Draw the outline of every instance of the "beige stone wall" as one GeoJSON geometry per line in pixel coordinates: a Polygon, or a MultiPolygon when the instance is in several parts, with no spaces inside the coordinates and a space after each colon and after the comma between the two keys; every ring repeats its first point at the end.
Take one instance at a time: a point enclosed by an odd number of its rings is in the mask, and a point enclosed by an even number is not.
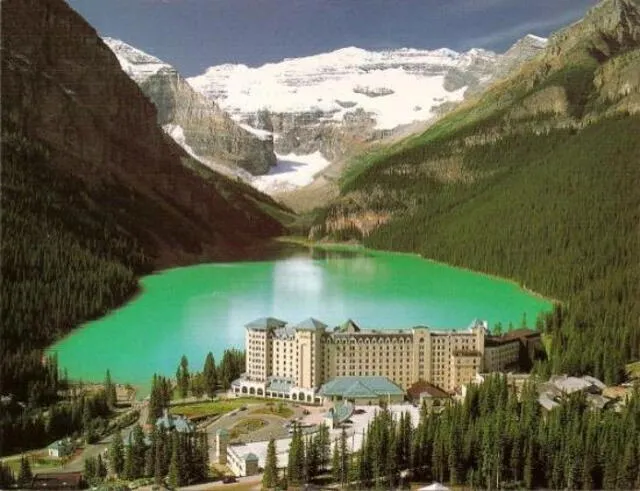
{"type": "MultiPolygon", "coordinates": [[[[484,342],[484,330],[480,328],[461,331],[434,331],[420,327],[407,330],[371,332],[326,333],[322,330],[299,329],[287,337],[280,337],[266,331],[247,331],[247,357],[248,375],[252,378],[273,375],[294,380],[298,387],[309,389],[316,388],[327,381],[340,376],[386,376],[405,390],[422,379],[449,391],[471,381],[483,368],[484,342]]],[[[489,351],[491,367],[496,363],[504,367],[504,358],[514,356],[510,351],[500,357],[489,351]]]]}

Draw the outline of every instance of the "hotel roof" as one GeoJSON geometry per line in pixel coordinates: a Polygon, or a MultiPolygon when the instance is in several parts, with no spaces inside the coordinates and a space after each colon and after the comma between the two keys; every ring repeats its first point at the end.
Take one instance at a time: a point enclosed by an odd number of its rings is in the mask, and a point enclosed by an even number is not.
{"type": "Polygon", "coordinates": [[[246,328],[256,330],[261,330],[274,329],[284,327],[287,323],[279,319],[272,317],[265,317],[254,320],[245,325],[246,328]]]}
{"type": "Polygon", "coordinates": [[[345,398],[371,398],[389,395],[403,395],[404,391],[390,380],[388,378],[380,376],[346,376],[335,378],[323,385],[319,391],[319,395],[326,396],[341,396],[345,398]]]}
{"type": "Polygon", "coordinates": [[[322,329],[326,329],[328,326],[322,322],[314,318],[310,317],[298,323],[295,327],[296,329],[313,330],[322,329]]]}

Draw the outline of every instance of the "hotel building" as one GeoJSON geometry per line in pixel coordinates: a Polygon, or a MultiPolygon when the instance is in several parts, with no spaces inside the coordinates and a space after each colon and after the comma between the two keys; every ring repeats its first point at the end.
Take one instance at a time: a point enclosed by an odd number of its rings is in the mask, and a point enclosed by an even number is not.
{"type": "Polygon", "coordinates": [[[405,391],[419,381],[428,382],[448,392],[452,392],[473,380],[479,372],[499,371],[520,362],[522,357],[532,352],[540,334],[527,330],[517,330],[518,335],[490,336],[486,322],[474,321],[468,328],[459,330],[435,330],[425,326],[418,326],[408,329],[381,330],[363,329],[351,320],[333,329],[311,317],[294,326],[276,318],[261,318],[246,325],[246,373],[232,384],[232,390],[238,394],[250,394],[316,403],[322,402],[317,390],[324,384],[339,377],[386,377],[405,391]]]}

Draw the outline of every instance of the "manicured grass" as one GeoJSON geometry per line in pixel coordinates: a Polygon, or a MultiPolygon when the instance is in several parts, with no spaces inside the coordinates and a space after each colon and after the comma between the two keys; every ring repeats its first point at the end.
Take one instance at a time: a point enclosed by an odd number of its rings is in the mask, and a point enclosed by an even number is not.
{"type": "Polygon", "coordinates": [[[170,414],[181,414],[190,418],[208,416],[214,416],[232,411],[239,408],[244,405],[249,404],[254,404],[262,401],[261,399],[251,398],[238,398],[236,399],[220,399],[209,402],[205,402],[172,406],[170,409],[170,414]]]}
{"type": "Polygon", "coordinates": [[[251,411],[251,414],[258,414],[275,415],[287,419],[293,416],[294,412],[291,408],[282,403],[278,402],[279,403],[267,403],[264,407],[260,407],[255,409],[251,411]]]}
{"type": "Polygon", "coordinates": [[[258,430],[263,427],[267,424],[264,420],[257,418],[247,418],[237,423],[230,429],[229,434],[230,439],[232,440],[237,438],[241,435],[249,433],[258,430]]]}
{"type": "MultiPolygon", "coordinates": [[[[49,457],[45,451],[37,451],[35,452],[27,452],[24,454],[28,459],[33,472],[37,471],[42,472],[48,470],[58,470],[62,465],[64,460],[49,457]]],[[[20,466],[21,455],[15,455],[2,459],[2,463],[9,466],[17,477],[20,466]]]]}

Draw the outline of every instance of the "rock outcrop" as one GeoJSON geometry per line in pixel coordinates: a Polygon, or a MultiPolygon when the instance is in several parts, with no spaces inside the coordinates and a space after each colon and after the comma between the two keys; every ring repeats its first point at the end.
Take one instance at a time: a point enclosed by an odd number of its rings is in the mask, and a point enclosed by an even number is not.
{"type": "Polygon", "coordinates": [[[252,133],[241,127],[213,101],[194,91],[174,67],[119,40],[105,37],[105,42],[116,55],[124,71],[136,82],[157,108],[158,123],[182,146],[195,157],[216,170],[226,171],[219,166],[229,167],[232,172],[237,168],[243,169],[254,175],[266,174],[276,163],[272,139],[269,134],[256,132],[252,133]]]}
{"type": "MultiPolygon", "coordinates": [[[[249,187],[213,172],[191,158],[159,128],[157,110],[136,84],[122,71],[114,54],[97,35],[96,31],[63,0],[4,0],[2,7],[2,129],[46,146],[49,156],[47,166],[61,179],[72,179],[81,183],[77,196],[69,196],[75,210],[73,216],[66,217],[78,230],[82,230],[82,217],[105,211],[119,230],[137,239],[155,267],[164,266],[209,258],[234,256],[253,241],[280,233],[283,229],[279,222],[263,211],[264,205],[277,206],[272,200],[249,187]]],[[[50,203],[41,206],[56,206],[50,203]]]]}

